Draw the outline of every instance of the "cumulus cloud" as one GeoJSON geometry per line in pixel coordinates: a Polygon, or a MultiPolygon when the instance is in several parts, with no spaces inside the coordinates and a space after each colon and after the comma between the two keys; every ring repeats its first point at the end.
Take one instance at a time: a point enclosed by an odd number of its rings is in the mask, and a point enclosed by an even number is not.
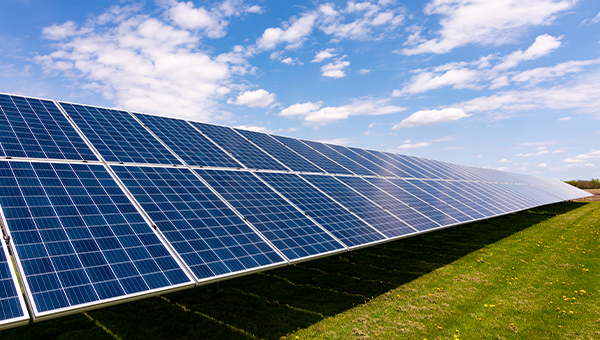
{"type": "Polygon", "coordinates": [[[259,89],[255,91],[246,91],[242,93],[234,100],[228,100],[228,104],[229,103],[236,105],[243,105],[251,107],[257,107],[264,108],[268,106],[275,101],[275,95],[263,89],[259,89]]]}
{"type": "Polygon", "coordinates": [[[204,31],[194,33],[140,13],[141,8],[132,5],[122,7],[114,6],[101,15],[89,19],[87,23],[78,29],[71,23],[45,28],[44,37],[58,39],[54,52],[36,57],[36,61],[44,66],[48,72],[60,72],[75,79],[82,84],[82,88],[99,92],[117,106],[132,110],[153,113],[167,112],[171,115],[208,121],[218,118],[217,100],[231,91],[230,84],[234,75],[247,73],[249,66],[246,61],[235,52],[214,56],[199,48],[204,31]]]}
{"type": "Polygon", "coordinates": [[[361,69],[360,71],[359,69],[359,74],[364,75],[366,75],[370,73],[370,69],[361,69]]]}
{"type": "Polygon", "coordinates": [[[337,56],[337,54],[333,53],[336,50],[332,48],[327,48],[327,49],[317,52],[314,58],[311,62],[312,63],[317,63],[329,58],[331,58],[337,56]]]}
{"type": "Polygon", "coordinates": [[[427,110],[417,111],[397,124],[393,126],[393,129],[409,128],[419,126],[429,126],[457,120],[471,116],[470,114],[465,113],[462,109],[456,108],[445,108],[447,109],[435,110],[427,110]]]}
{"type": "Polygon", "coordinates": [[[425,8],[424,12],[428,15],[441,15],[440,23],[441,29],[436,33],[437,37],[424,41],[415,40],[416,45],[402,50],[402,54],[411,55],[425,53],[446,53],[458,47],[474,43],[479,43],[493,45],[502,45],[513,41],[528,28],[552,24],[558,15],[574,7],[578,0],[497,0],[493,1],[483,0],[433,0],[425,8]]]}
{"type": "Polygon", "coordinates": [[[536,164],[536,167],[545,168],[548,166],[547,164],[542,162],[543,163],[539,163],[537,166],[536,164]]]}
{"type": "Polygon", "coordinates": [[[320,140],[320,142],[329,144],[340,145],[348,145],[354,140],[351,138],[346,137],[342,138],[336,138],[332,139],[320,140]]]}
{"type": "Polygon", "coordinates": [[[563,76],[569,73],[578,73],[586,71],[586,66],[600,64],[600,58],[597,59],[577,61],[577,60],[561,63],[550,67],[540,67],[520,72],[512,76],[511,80],[520,83],[526,82],[530,85],[534,85],[540,82],[563,76]]]}
{"type": "Polygon", "coordinates": [[[315,103],[311,102],[295,104],[283,109],[278,116],[287,117],[298,117],[304,120],[308,124],[312,123],[317,124],[324,124],[349,118],[351,116],[362,116],[385,115],[400,112],[406,110],[406,108],[392,105],[388,105],[390,99],[380,99],[365,98],[361,99],[356,99],[350,104],[334,107],[322,107],[323,102],[319,102],[315,103]]]}
{"type": "Polygon", "coordinates": [[[240,126],[235,126],[236,129],[240,129],[258,132],[264,133],[268,132],[268,129],[265,127],[256,126],[242,125],[238,125],[240,126]]]}
{"type": "Polygon", "coordinates": [[[400,96],[404,94],[409,94],[420,93],[447,86],[452,86],[456,89],[469,88],[473,88],[477,87],[477,81],[479,81],[481,77],[481,71],[469,69],[465,67],[458,66],[457,68],[447,69],[449,65],[447,64],[436,68],[430,72],[425,72],[422,70],[414,70],[418,74],[412,77],[408,84],[400,91],[395,95],[400,96]]]}
{"type": "Polygon", "coordinates": [[[508,160],[505,158],[500,160],[499,159],[498,163],[510,163],[513,161],[508,160]]]}
{"type": "Polygon", "coordinates": [[[350,61],[342,60],[345,56],[332,63],[327,64],[321,67],[322,76],[332,78],[342,78],[346,76],[344,69],[350,65],[350,61]]]}
{"type": "Polygon", "coordinates": [[[594,150],[592,149],[591,151],[585,154],[581,154],[576,156],[565,159],[564,158],[564,162],[571,163],[584,163],[588,162],[592,159],[600,158],[600,150],[594,150]]]}
{"type": "Polygon", "coordinates": [[[572,117],[570,116],[566,116],[568,117],[562,117],[557,120],[559,121],[568,121],[572,120],[572,117]]]}
{"type": "Polygon", "coordinates": [[[278,27],[274,28],[267,28],[261,37],[255,42],[259,50],[273,50],[278,44],[283,43],[287,44],[286,48],[291,49],[300,47],[308,35],[312,32],[317,16],[316,12],[307,12],[297,18],[285,23],[283,29],[278,27]]]}
{"type": "Polygon", "coordinates": [[[537,37],[534,43],[524,52],[520,50],[512,53],[506,56],[501,64],[495,66],[494,69],[499,70],[505,70],[514,67],[523,61],[538,59],[551,53],[552,51],[561,46],[560,40],[563,36],[555,37],[545,34],[537,37]]]}
{"type": "Polygon", "coordinates": [[[410,140],[407,140],[397,147],[397,149],[402,151],[404,150],[408,150],[418,148],[431,146],[433,144],[430,142],[418,142],[414,143],[410,140]]]}

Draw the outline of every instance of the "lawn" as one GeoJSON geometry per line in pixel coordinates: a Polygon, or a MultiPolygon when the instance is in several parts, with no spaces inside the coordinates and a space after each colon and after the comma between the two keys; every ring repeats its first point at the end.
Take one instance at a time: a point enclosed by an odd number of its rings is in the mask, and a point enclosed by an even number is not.
{"type": "Polygon", "coordinates": [[[224,293],[212,294],[210,287],[202,287],[12,329],[0,332],[0,339],[116,339],[311,339],[315,338],[364,339],[600,339],[600,241],[600,202],[584,203],[569,202],[551,205],[453,228],[357,251],[354,259],[335,256],[226,281],[224,293]]]}

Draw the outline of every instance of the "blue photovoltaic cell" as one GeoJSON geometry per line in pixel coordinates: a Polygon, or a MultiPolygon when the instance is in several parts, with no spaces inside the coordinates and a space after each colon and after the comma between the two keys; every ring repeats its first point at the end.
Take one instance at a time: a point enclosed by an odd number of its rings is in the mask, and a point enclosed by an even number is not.
{"type": "Polygon", "coordinates": [[[422,183],[421,188],[444,202],[474,219],[482,219],[493,214],[489,211],[479,206],[470,204],[470,201],[463,198],[455,192],[441,185],[433,180],[423,180],[422,183]]]}
{"type": "Polygon", "coordinates": [[[205,134],[212,140],[232,155],[236,159],[248,168],[255,169],[288,170],[285,166],[282,165],[252,144],[243,137],[234,131],[232,128],[200,123],[192,122],[192,124],[205,134]]]}
{"type": "Polygon", "coordinates": [[[358,148],[351,147],[347,147],[347,148],[365,158],[376,164],[397,176],[407,178],[413,177],[407,172],[400,169],[393,165],[388,161],[383,158],[377,157],[379,156],[369,150],[366,150],[358,148]]]}
{"type": "Polygon", "coordinates": [[[176,168],[113,166],[112,168],[176,251],[199,280],[220,275],[267,266],[277,263],[286,262],[271,247],[188,169],[176,168]]]}
{"type": "Polygon", "coordinates": [[[31,301],[34,315],[61,309],[76,308],[84,304],[99,303],[106,299],[125,298],[130,294],[141,294],[148,291],[169,289],[176,285],[192,283],[187,276],[104,167],[100,165],[9,162],[0,162],[0,201],[6,220],[6,227],[10,234],[31,301]]]}
{"type": "Polygon", "coordinates": [[[26,317],[26,313],[23,307],[24,304],[22,300],[20,288],[17,284],[17,280],[13,277],[13,273],[11,270],[12,262],[9,261],[10,259],[8,251],[4,242],[0,240],[1,245],[0,254],[0,330],[5,325],[17,322],[20,318],[21,320],[26,317]]]}
{"type": "Polygon", "coordinates": [[[397,154],[393,154],[394,157],[398,159],[402,162],[406,163],[414,169],[426,175],[426,178],[431,179],[444,179],[444,176],[443,176],[427,166],[420,161],[418,157],[402,155],[397,154]]]}
{"type": "Polygon", "coordinates": [[[167,149],[127,112],[118,110],[93,107],[60,102],[60,104],[106,161],[113,162],[168,164],[182,164],[167,149]]]}
{"type": "Polygon", "coordinates": [[[477,210],[487,217],[497,215],[503,213],[503,211],[495,206],[489,199],[485,199],[483,196],[479,196],[465,188],[463,184],[465,182],[441,181],[437,183],[440,186],[450,189],[462,198],[460,198],[461,202],[470,206],[474,209],[477,210]]]}
{"type": "Polygon", "coordinates": [[[98,160],[92,151],[57,107],[52,101],[4,95],[0,94],[0,156],[17,157],[59,159],[86,160],[98,160]]]}
{"type": "Polygon", "coordinates": [[[337,203],[332,200],[298,176],[294,174],[276,173],[261,173],[257,175],[262,178],[277,191],[286,197],[306,213],[348,246],[356,246],[371,243],[377,241],[386,239],[385,237],[337,203]]]}
{"type": "Polygon", "coordinates": [[[332,176],[322,175],[305,175],[303,177],[329,196],[347,208],[365,221],[388,237],[392,238],[406,234],[414,231],[401,221],[375,204],[359,194],[332,176]]]}
{"type": "Polygon", "coordinates": [[[385,152],[369,150],[368,152],[386,161],[393,165],[401,171],[405,172],[409,176],[402,176],[400,177],[417,178],[425,178],[428,176],[421,171],[416,170],[406,162],[401,160],[393,155],[395,154],[385,152]]]}
{"type": "Polygon", "coordinates": [[[194,166],[205,166],[226,167],[239,168],[243,166],[236,161],[220,149],[212,142],[195,129],[187,122],[183,120],[143,114],[134,113],[138,119],[150,129],[155,134],[172,150],[189,165],[194,166]]]}
{"type": "Polygon", "coordinates": [[[267,134],[245,130],[235,129],[241,134],[252,141],[253,143],[257,145],[266,152],[294,171],[311,172],[318,172],[322,174],[323,170],[317,167],[295,152],[282,144],[267,134]]]}
{"type": "Polygon", "coordinates": [[[508,200],[506,196],[502,196],[498,193],[496,188],[492,187],[492,183],[470,182],[454,182],[453,185],[460,187],[467,191],[471,195],[478,198],[481,202],[485,201],[490,202],[495,209],[500,210],[500,213],[505,213],[513,211],[517,211],[521,209],[516,200],[508,200]]]}
{"type": "MultiPolygon", "coordinates": [[[[419,212],[423,215],[432,220],[440,226],[444,226],[458,223],[458,221],[424,201],[398,186],[400,184],[404,184],[405,181],[400,179],[391,179],[367,178],[366,180],[408,205],[410,207],[419,212]]],[[[427,225],[427,221],[422,221],[423,225],[427,225]]]]}
{"type": "Polygon", "coordinates": [[[304,140],[300,140],[304,143],[342,166],[347,169],[358,175],[363,175],[376,176],[376,174],[359,164],[350,159],[324,144],[323,143],[304,140]]]}
{"type": "MultiPolygon", "coordinates": [[[[370,182],[362,178],[352,177],[340,177],[339,179],[374,202],[382,207],[392,214],[399,218],[408,225],[419,231],[427,230],[440,226],[417,211],[398,199],[390,195],[370,182]]],[[[414,232],[414,230],[406,228],[406,233],[414,232]]]]}
{"type": "Polygon", "coordinates": [[[392,182],[394,183],[410,193],[447,214],[460,222],[466,222],[474,219],[452,206],[447,202],[426,191],[428,189],[425,183],[421,180],[406,180],[404,181],[392,182]]]}
{"type": "Polygon", "coordinates": [[[350,159],[380,176],[396,177],[396,175],[368,159],[344,146],[337,145],[331,144],[325,144],[331,148],[350,159]]]}
{"type": "Polygon", "coordinates": [[[195,170],[230,204],[289,259],[293,260],[345,249],[343,245],[338,242],[267,186],[251,173],[246,171],[200,170],[195,170]]]}
{"type": "Polygon", "coordinates": [[[312,148],[303,143],[299,140],[294,138],[273,135],[273,137],[290,148],[315,164],[324,170],[328,173],[335,174],[352,174],[351,172],[328,158],[317,152],[312,148]]]}

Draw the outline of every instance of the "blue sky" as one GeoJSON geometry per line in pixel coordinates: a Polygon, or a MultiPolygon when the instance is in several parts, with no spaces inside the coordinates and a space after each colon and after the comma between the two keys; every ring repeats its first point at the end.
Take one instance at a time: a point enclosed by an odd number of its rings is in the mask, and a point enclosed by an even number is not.
{"type": "Polygon", "coordinates": [[[463,164],[554,177],[562,180],[600,178],[600,2],[591,0],[435,0],[429,2],[383,0],[368,2],[336,1],[243,1],[94,1],[0,0],[0,92],[127,109],[245,128],[302,138],[408,154],[463,164]]]}

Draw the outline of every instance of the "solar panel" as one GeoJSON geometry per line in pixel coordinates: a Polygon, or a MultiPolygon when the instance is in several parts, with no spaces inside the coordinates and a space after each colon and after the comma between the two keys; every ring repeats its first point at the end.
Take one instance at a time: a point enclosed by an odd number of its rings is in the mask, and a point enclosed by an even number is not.
{"type": "Polygon", "coordinates": [[[9,252],[4,242],[0,241],[2,243],[0,253],[0,330],[5,328],[19,326],[29,322],[29,317],[24,300],[21,294],[20,288],[18,283],[9,252]]]}
{"type": "Polygon", "coordinates": [[[422,162],[421,162],[419,158],[413,156],[409,156],[396,154],[392,154],[395,158],[408,165],[409,166],[425,175],[425,178],[430,179],[445,179],[443,175],[433,169],[432,169],[422,162]]]}
{"type": "Polygon", "coordinates": [[[349,170],[341,166],[337,163],[319,153],[312,148],[303,143],[299,140],[294,138],[272,135],[272,137],[276,139],[288,147],[312,162],[322,169],[324,169],[326,173],[339,174],[353,174],[349,170]]]}
{"type": "Polygon", "coordinates": [[[160,164],[181,164],[176,157],[172,154],[126,111],[59,102],[59,103],[91,143],[107,162],[151,163],[160,164]]]}
{"type": "Polygon", "coordinates": [[[378,231],[351,213],[344,207],[335,202],[317,189],[295,174],[277,173],[260,173],[259,176],[280,193],[285,196],[303,211],[313,218],[320,224],[348,246],[357,246],[364,245],[388,239],[378,231]]]}
{"type": "Polygon", "coordinates": [[[464,182],[440,181],[439,180],[438,184],[443,187],[447,188],[462,197],[461,202],[468,205],[477,210],[486,216],[492,216],[502,214],[504,211],[496,207],[491,200],[486,198],[482,195],[478,197],[477,192],[473,192],[464,187],[464,182]],[[489,213],[484,212],[488,211],[489,213]]]}
{"type": "Polygon", "coordinates": [[[385,176],[396,177],[395,173],[391,172],[387,170],[383,167],[364,157],[353,150],[344,146],[331,144],[325,144],[329,147],[364,167],[375,173],[380,176],[385,176]]]}
{"type": "Polygon", "coordinates": [[[407,176],[401,176],[399,177],[425,178],[428,176],[424,172],[415,170],[415,169],[407,164],[407,163],[396,157],[391,153],[383,152],[379,151],[369,150],[368,152],[388,162],[401,171],[409,175],[407,176]]]}
{"type": "Polygon", "coordinates": [[[195,122],[191,123],[217,144],[236,158],[235,159],[243,164],[248,168],[255,169],[290,170],[284,166],[234,131],[232,128],[206,124],[195,122]]]}
{"type": "Polygon", "coordinates": [[[42,319],[64,313],[71,313],[104,304],[187,287],[194,284],[102,165],[13,162],[0,162],[0,201],[23,283],[34,318],[42,319]]]}
{"type": "Polygon", "coordinates": [[[362,178],[352,177],[341,177],[338,179],[345,183],[394,215],[412,228],[405,228],[405,233],[411,233],[415,231],[420,231],[437,228],[439,225],[412,208],[405,203],[375,186],[369,181],[362,178]]]}
{"type": "Polygon", "coordinates": [[[66,118],[52,101],[0,94],[0,155],[6,157],[17,157],[84,160],[98,160],[94,153],[86,144],[66,118]]]}
{"type": "Polygon", "coordinates": [[[409,178],[412,177],[408,172],[402,170],[391,163],[379,157],[375,154],[363,149],[352,147],[347,147],[347,148],[363,157],[367,159],[390,172],[399,177],[409,178]]]}
{"type": "Polygon", "coordinates": [[[305,175],[301,177],[306,179],[322,191],[347,208],[355,214],[385,235],[390,238],[406,235],[415,232],[409,226],[362,195],[353,190],[349,187],[332,176],[322,175],[305,175]]]}
{"type": "Polygon", "coordinates": [[[437,181],[431,180],[423,180],[421,188],[461,212],[474,219],[482,219],[488,216],[494,215],[489,211],[479,206],[470,204],[469,200],[462,199],[460,195],[444,186],[440,185],[437,181]]]}
{"type": "Polygon", "coordinates": [[[292,150],[271,137],[270,135],[246,130],[236,129],[236,131],[244,136],[260,147],[263,150],[284,164],[292,170],[303,172],[318,172],[322,174],[323,170],[319,168],[292,150]]]}
{"type": "Polygon", "coordinates": [[[360,175],[376,176],[376,174],[368,169],[352,160],[329,147],[323,143],[304,140],[300,140],[304,143],[342,166],[350,171],[355,174],[360,175]]]}
{"type": "Polygon", "coordinates": [[[152,132],[189,165],[194,166],[203,166],[226,167],[238,168],[242,166],[199,132],[195,129],[186,121],[178,119],[157,116],[137,113],[133,113],[139,120],[149,128],[152,132]]]}
{"type": "Polygon", "coordinates": [[[198,281],[231,273],[259,269],[278,264],[287,263],[270,246],[188,169],[175,168],[121,166],[112,166],[113,170],[139,203],[176,251],[195,275],[198,281]]]}
{"type": "Polygon", "coordinates": [[[277,248],[290,260],[297,260],[313,256],[329,254],[333,252],[345,251],[346,248],[266,185],[250,172],[244,171],[204,170],[194,170],[248,221],[257,229],[277,248]]]}
{"type": "MultiPolygon", "coordinates": [[[[399,186],[405,182],[404,180],[396,179],[389,179],[367,178],[366,180],[385,191],[392,196],[403,202],[413,209],[419,212],[428,219],[433,221],[440,226],[446,226],[458,223],[458,221],[425,201],[399,186]]],[[[422,220],[423,228],[427,228],[429,223],[425,220],[422,220]]],[[[428,229],[434,229],[433,224],[432,226],[428,229]]],[[[418,228],[419,223],[414,226],[418,228]]]]}

